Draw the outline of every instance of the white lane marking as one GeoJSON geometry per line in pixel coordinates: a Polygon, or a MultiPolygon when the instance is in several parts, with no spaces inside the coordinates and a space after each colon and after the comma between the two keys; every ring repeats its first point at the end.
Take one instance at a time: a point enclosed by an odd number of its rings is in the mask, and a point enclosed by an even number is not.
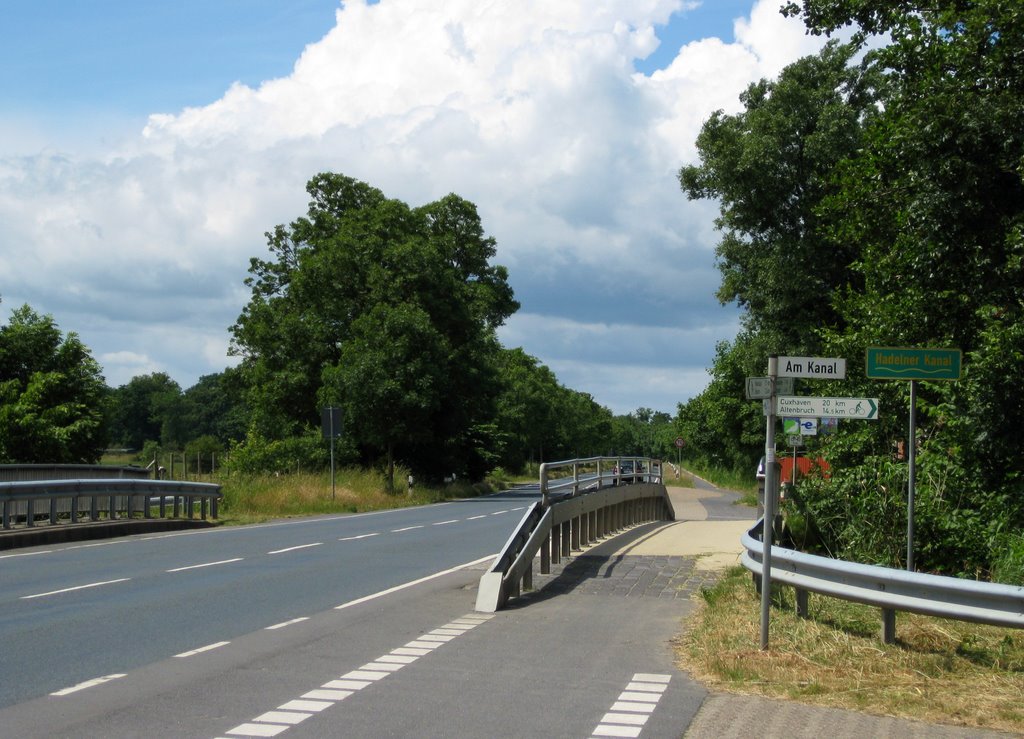
{"type": "Polygon", "coordinates": [[[229,644],[229,641],[221,641],[201,647],[196,649],[174,655],[177,658],[185,658],[216,649],[229,644]]]}
{"type": "Polygon", "coordinates": [[[132,578],[120,578],[114,580],[97,582],[41,593],[31,595],[23,596],[19,599],[31,599],[70,592],[128,581],[132,578]]]}
{"type": "Polygon", "coordinates": [[[526,506],[522,506],[515,508],[509,510],[514,511],[518,511],[525,510],[526,508],[526,506]]]}
{"type": "MultiPolygon", "coordinates": [[[[362,690],[419,659],[423,655],[429,653],[430,649],[415,649],[408,646],[397,648],[377,659],[303,694],[301,698],[286,703],[228,731],[226,735],[243,736],[274,736],[303,721],[314,713],[324,710],[349,697],[356,691],[362,690]]],[[[480,614],[470,614],[454,621],[472,621],[477,626],[493,617],[480,614]]],[[[429,645],[433,648],[440,646],[443,641],[429,645]]],[[[436,638],[447,640],[454,637],[441,636],[436,638]]],[[[458,631],[464,634],[469,628],[458,631]]]]}
{"type": "Polygon", "coordinates": [[[304,699],[311,699],[335,702],[341,700],[353,694],[354,691],[350,690],[316,689],[306,693],[301,696],[304,699]]]}
{"type": "Polygon", "coordinates": [[[94,687],[119,678],[126,677],[125,673],[109,675],[85,681],[76,685],[69,687],[50,693],[51,696],[64,696],[89,688],[94,687]]]}
{"type": "Polygon", "coordinates": [[[482,519],[487,517],[487,514],[483,514],[481,515],[473,516],[466,519],[467,520],[473,520],[482,519]]]}
{"type": "Polygon", "coordinates": [[[279,629],[295,624],[308,620],[309,620],[309,617],[299,617],[291,620],[273,625],[265,628],[265,630],[275,630],[279,629]]]}
{"type": "Polygon", "coordinates": [[[331,707],[334,703],[329,701],[296,699],[279,706],[279,710],[289,710],[313,712],[319,712],[331,707]]]}
{"type": "Polygon", "coordinates": [[[456,523],[460,521],[457,519],[452,519],[450,520],[443,521],[439,522],[436,522],[432,524],[434,526],[438,526],[456,523]]]}
{"type": "Polygon", "coordinates": [[[500,515],[504,514],[508,512],[508,510],[502,510],[494,512],[493,512],[489,515],[493,516],[500,515]]]}
{"type": "Polygon", "coordinates": [[[303,545],[294,546],[268,552],[269,555],[284,553],[299,550],[323,545],[322,542],[317,542],[303,545]]]}
{"type": "Polygon", "coordinates": [[[59,550],[39,550],[37,551],[20,553],[0,555],[0,559],[35,556],[41,554],[52,553],[59,550]]]}
{"type": "Polygon", "coordinates": [[[463,634],[470,629],[464,628],[456,629],[454,628],[437,628],[429,633],[433,635],[456,636],[463,634]]]}
{"type": "Polygon", "coordinates": [[[290,728],[286,725],[247,723],[238,726],[228,731],[227,734],[232,735],[250,737],[272,737],[290,728]]]}
{"type": "Polygon", "coordinates": [[[590,737],[638,737],[649,718],[657,706],[672,676],[663,674],[635,673],[631,681],[613,704],[609,712],[605,713],[592,733],[590,737]]]}
{"type": "Polygon", "coordinates": [[[295,725],[311,717],[313,713],[274,710],[267,712],[253,720],[257,722],[266,723],[295,725]]]}
{"type": "Polygon", "coordinates": [[[376,533],[371,533],[340,538],[338,541],[353,541],[372,537],[379,536],[379,532],[374,532],[376,533]]]}
{"type": "Polygon", "coordinates": [[[413,526],[404,527],[402,528],[392,529],[390,533],[398,533],[426,527],[423,525],[415,525],[413,526]]]}
{"type": "Polygon", "coordinates": [[[429,634],[425,634],[418,638],[418,641],[429,642],[436,642],[445,643],[455,638],[455,636],[429,634]]]}
{"type": "Polygon", "coordinates": [[[379,598],[458,571],[485,562],[492,561],[497,555],[492,553],[491,555],[438,572],[367,596],[353,600],[335,607],[336,610],[344,609],[379,598]]]}
{"type": "Polygon", "coordinates": [[[432,642],[420,641],[412,641],[404,645],[408,648],[413,648],[426,649],[431,651],[442,645],[444,642],[432,642]]]}
{"type": "Polygon", "coordinates": [[[241,561],[245,558],[236,558],[193,565],[180,567],[166,570],[167,573],[172,573],[208,567],[241,561]]]}

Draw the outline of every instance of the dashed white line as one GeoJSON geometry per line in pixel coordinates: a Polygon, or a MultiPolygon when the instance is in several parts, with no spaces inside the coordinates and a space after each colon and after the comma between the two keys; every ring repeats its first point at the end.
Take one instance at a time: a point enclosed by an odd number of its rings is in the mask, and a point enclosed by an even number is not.
{"type": "Polygon", "coordinates": [[[265,628],[265,630],[275,630],[279,629],[295,624],[309,620],[309,617],[299,617],[287,621],[270,626],[265,628]]]}
{"type": "Polygon", "coordinates": [[[487,517],[487,514],[481,514],[483,515],[472,516],[467,518],[466,520],[475,520],[482,519],[487,517]]]}
{"type": "Polygon", "coordinates": [[[434,526],[438,526],[456,523],[460,521],[457,519],[452,519],[450,520],[442,521],[433,523],[432,525],[434,526]]]}
{"type": "Polygon", "coordinates": [[[89,688],[103,684],[116,679],[125,677],[127,675],[122,673],[120,674],[114,674],[89,680],[67,688],[50,693],[51,696],[64,696],[89,688]]]}
{"type": "Polygon", "coordinates": [[[353,541],[372,537],[379,536],[379,532],[374,532],[376,533],[371,533],[340,538],[339,541],[353,541]]]}
{"type": "Polygon", "coordinates": [[[500,515],[510,512],[507,510],[498,510],[500,511],[493,512],[489,515],[493,516],[500,515]]]}
{"type": "Polygon", "coordinates": [[[424,525],[416,525],[412,526],[405,527],[401,528],[393,529],[392,528],[391,533],[398,533],[412,530],[417,529],[424,528],[424,525]]]}
{"type": "Polygon", "coordinates": [[[636,673],[625,689],[613,704],[609,712],[605,713],[591,735],[593,737],[639,737],[644,726],[666,690],[672,676],[663,674],[636,673]]]}
{"type": "Polygon", "coordinates": [[[193,565],[180,567],[166,570],[167,573],[172,573],[196,569],[237,562],[239,561],[243,561],[243,557],[229,559],[193,565]]]}
{"type": "MultiPolygon", "coordinates": [[[[324,710],[347,698],[355,693],[376,683],[417,660],[422,656],[441,646],[442,642],[430,643],[430,649],[422,649],[412,646],[420,642],[412,641],[364,665],[303,694],[301,698],[286,702],[276,709],[262,714],[227,731],[224,736],[237,737],[273,737],[302,722],[314,714],[324,710]]],[[[446,625],[460,624],[459,634],[463,633],[489,620],[493,616],[481,614],[468,614],[446,625]]],[[[439,636],[439,639],[451,640],[452,636],[439,636]]],[[[443,627],[434,631],[447,630],[443,627]]]]}
{"type": "Polygon", "coordinates": [[[221,641],[192,650],[174,655],[177,658],[185,658],[216,649],[229,644],[229,641],[221,641]]]}
{"type": "Polygon", "coordinates": [[[323,545],[321,542],[307,544],[294,546],[268,552],[267,554],[273,555],[314,547],[323,545]]]}
{"type": "Polygon", "coordinates": [[[83,585],[66,588],[58,590],[35,594],[23,596],[19,599],[31,599],[70,592],[128,581],[132,578],[120,578],[114,580],[90,583],[83,585]]]}

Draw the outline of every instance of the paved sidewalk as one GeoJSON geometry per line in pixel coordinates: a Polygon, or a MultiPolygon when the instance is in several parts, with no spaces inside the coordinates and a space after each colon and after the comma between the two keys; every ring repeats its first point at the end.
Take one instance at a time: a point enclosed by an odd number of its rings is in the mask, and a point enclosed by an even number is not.
{"type": "MultiPolygon", "coordinates": [[[[722,570],[741,561],[740,535],[753,523],[753,510],[733,504],[738,496],[722,491],[692,488],[668,488],[678,520],[658,527],[616,548],[614,540],[596,546],[553,567],[551,575],[534,575],[535,592],[523,596],[522,601],[569,594],[636,598],[689,599],[699,594],[700,588],[713,584],[722,570]]],[[[807,705],[789,701],[722,693],[709,693],[689,727],[680,727],[680,735],[694,739],[718,738],[781,737],[788,739],[833,739],[875,737],[923,737],[943,739],[957,737],[1006,737],[1003,733],[934,724],[807,705]]]]}

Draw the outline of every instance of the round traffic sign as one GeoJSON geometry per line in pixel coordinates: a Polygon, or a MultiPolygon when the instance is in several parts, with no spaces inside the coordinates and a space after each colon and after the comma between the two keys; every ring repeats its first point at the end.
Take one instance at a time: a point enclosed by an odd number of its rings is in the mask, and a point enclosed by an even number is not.
{"type": "Polygon", "coordinates": [[[677,437],[674,442],[676,447],[682,449],[685,445],[685,440],[681,437],[677,437]]]}

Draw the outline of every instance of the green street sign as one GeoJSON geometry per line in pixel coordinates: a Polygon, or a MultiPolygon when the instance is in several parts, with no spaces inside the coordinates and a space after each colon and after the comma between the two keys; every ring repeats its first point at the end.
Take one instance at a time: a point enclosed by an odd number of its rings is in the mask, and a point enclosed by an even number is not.
{"type": "Polygon", "coordinates": [[[955,380],[961,377],[962,354],[960,349],[933,348],[918,349],[914,348],[869,347],[866,351],[866,376],[871,379],[926,380],[955,380]]]}

